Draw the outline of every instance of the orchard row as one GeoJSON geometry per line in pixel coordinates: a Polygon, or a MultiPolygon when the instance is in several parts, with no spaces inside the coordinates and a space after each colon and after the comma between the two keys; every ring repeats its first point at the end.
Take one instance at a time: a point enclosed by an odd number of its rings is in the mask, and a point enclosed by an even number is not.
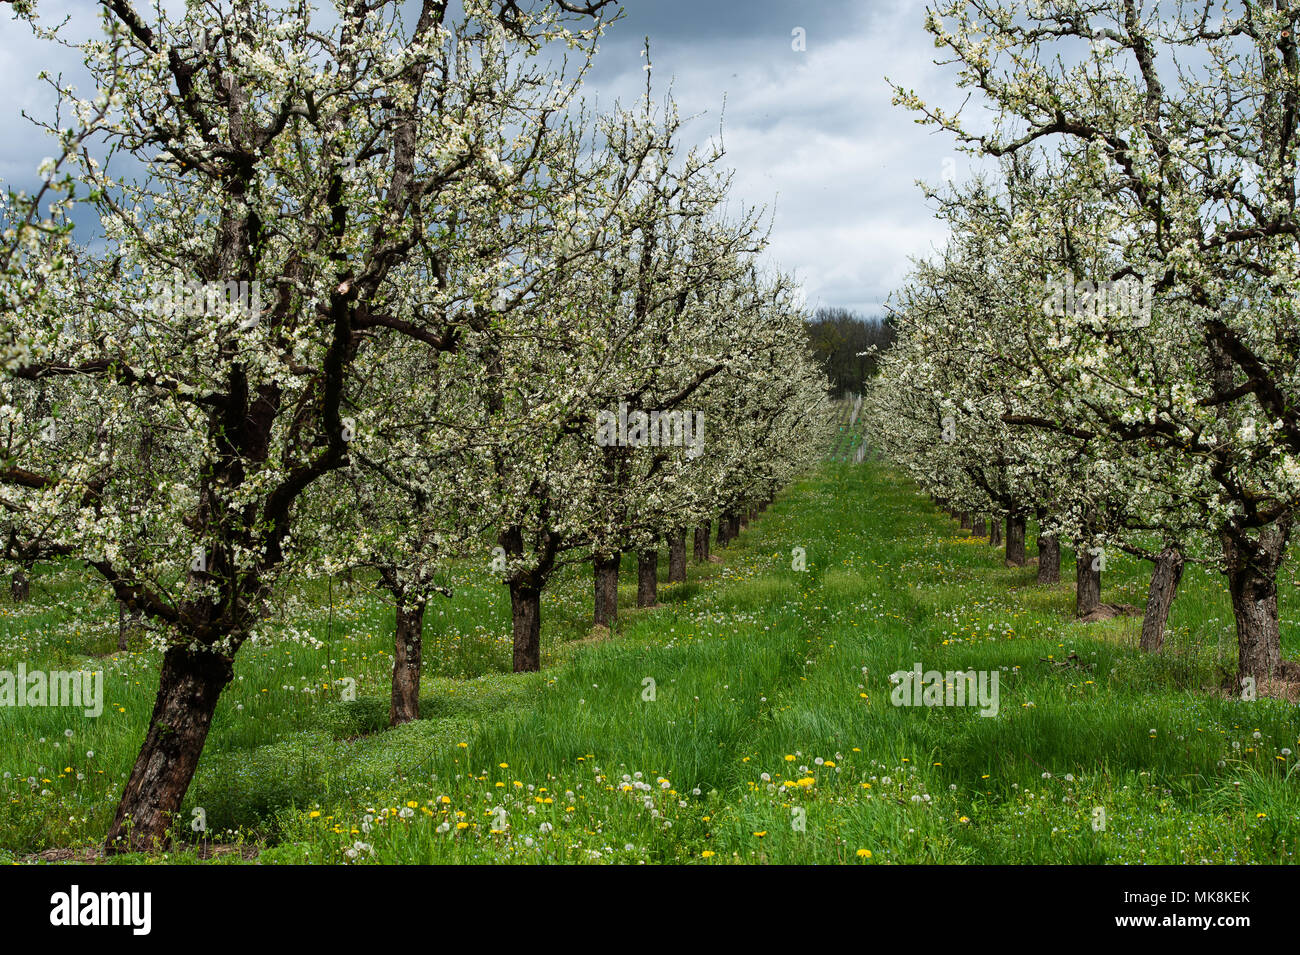
{"type": "MultiPolygon", "coordinates": [[[[128,627],[143,629],[164,652],[153,718],[108,837],[109,850],[160,844],[187,790],[237,653],[286,580],[362,569],[391,594],[396,624],[391,722],[418,717],[422,618],[448,560],[475,560],[511,593],[515,670],[540,668],[541,593],[563,565],[591,561],[597,623],[614,616],[619,555],[636,554],[649,581],[664,541],[678,571],[686,538],[720,517],[723,538],[815,454],[828,420],[825,380],[808,353],[803,307],[789,278],[762,265],[764,218],[731,198],[720,141],[686,150],[672,99],[656,100],[649,77],[641,101],[596,115],[582,100],[582,80],[606,24],[606,1],[446,5],[347,1],[326,17],[297,4],[192,5],[178,18],[123,2],[105,6],[103,38],[77,43],[99,88],[89,100],[58,80],[63,122],[38,195],[8,194],[0,259],[0,430],[4,557],[19,574],[37,560],[84,560],[113,588],[128,627]],[[95,216],[103,241],[73,241],[72,212],[95,216]]],[[[36,42],[62,42],[28,11],[36,42]]]]}
{"type": "Polygon", "coordinates": [[[988,111],[985,121],[932,108],[910,91],[897,90],[897,99],[991,164],[995,172],[931,196],[953,235],[945,253],[918,265],[895,301],[898,338],[865,405],[878,445],[953,512],[1005,519],[1009,560],[1022,562],[1025,520],[1034,517],[1042,529],[1039,571],[1050,579],[1062,540],[1077,550],[1077,613],[1097,612],[1106,553],[1117,550],[1148,559],[1154,565],[1141,647],[1157,652],[1186,561],[1203,562],[1224,574],[1236,621],[1240,683],[1247,689],[1295,679],[1297,667],[1282,657],[1276,585],[1300,499],[1300,226],[1296,191],[1300,68],[1293,47],[1300,11],[1290,4],[1228,3],[1210,20],[1197,2],[1149,5],[1048,0],[1039,4],[946,2],[929,14],[928,29],[988,111]]]}

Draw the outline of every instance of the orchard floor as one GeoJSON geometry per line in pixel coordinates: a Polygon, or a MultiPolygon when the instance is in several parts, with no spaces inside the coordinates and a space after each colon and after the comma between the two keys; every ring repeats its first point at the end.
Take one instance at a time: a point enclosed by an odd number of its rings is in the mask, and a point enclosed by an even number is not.
{"type": "MultiPolygon", "coordinates": [[[[1175,605],[1165,652],[1152,658],[1137,652],[1138,618],[1083,625],[1072,620],[1072,562],[1066,554],[1060,586],[1039,587],[1032,568],[1009,568],[986,542],[968,538],[897,475],[869,460],[861,464],[833,462],[788,491],[712,564],[691,565],[688,584],[661,586],[659,608],[635,610],[635,569],[625,563],[619,629],[611,636],[589,634],[590,578],[576,567],[544,598],[544,671],[509,675],[508,604],[486,566],[456,569],[456,598],[430,606],[426,628],[424,719],[386,730],[391,613],[368,584],[311,583],[285,599],[277,638],[243,648],[184,810],[185,820],[205,819],[208,846],[113,862],[343,862],[1198,863],[1291,862],[1300,836],[1300,719],[1290,702],[1229,700],[1218,688],[1235,668],[1233,621],[1220,579],[1191,567],[1175,605]],[[983,718],[974,707],[894,707],[887,676],[919,662],[924,670],[997,670],[999,714],[983,718]],[[339,702],[341,680],[356,680],[357,702],[339,702]],[[794,548],[805,550],[807,570],[792,570],[794,548]]],[[[0,605],[0,669],[105,669],[106,707],[97,720],[68,709],[0,709],[0,860],[91,858],[105,831],[150,714],[157,652],[115,652],[116,615],[104,589],[75,567],[42,568],[26,605],[0,605]]],[[[1118,559],[1107,566],[1102,599],[1142,605],[1147,565],[1118,559]]],[[[1287,656],[1299,656],[1296,589],[1286,573],[1282,610],[1287,656]]]]}

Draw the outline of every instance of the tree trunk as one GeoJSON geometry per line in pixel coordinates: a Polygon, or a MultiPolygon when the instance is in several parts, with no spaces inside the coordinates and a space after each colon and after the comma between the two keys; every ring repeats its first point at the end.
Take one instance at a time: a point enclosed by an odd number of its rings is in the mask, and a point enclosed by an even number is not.
{"type": "Polygon", "coordinates": [[[966,530],[972,529],[972,517],[970,513],[965,511],[959,512],[959,517],[961,529],[966,530]]]}
{"type": "Polygon", "coordinates": [[[971,537],[987,537],[987,532],[986,523],[983,517],[979,516],[972,520],[972,524],[971,537]]]}
{"type": "Polygon", "coordinates": [[[1172,603],[1184,569],[1184,557],[1177,547],[1169,544],[1156,558],[1149,588],[1139,647],[1145,652],[1158,652],[1162,647],[1165,629],[1172,603]]]}
{"type": "Polygon", "coordinates": [[[593,558],[594,580],[594,624],[612,629],[617,622],[618,600],[618,578],[621,556],[618,551],[611,556],[596,554],[593,558]]]}
{"type": "Polygon", "coordinates": [[[534,672],[540,670],[540,588],[529,581],[510,581],[513,633],[513,672],[534,672]]]}
{"type": "Polygon", "coordinates": [[[1054,535],[1044,535],[1040,533],[1037,539],[1038,555],[1037,582],[1041,584],[1054,584],[1060,581],[1061,554],[1059,541],[1054,535]]]}
{"type": "Polygon", "coordinates": [[[738,536],[740,529],[740,522],[737,513],[731,509],[721,515],[718,522],[717,542],[719,546],[724,547],[728,546],[731,540],[738,536]]]}
{"type": "Polygon", "coordinates": [[[12,600],[16,603],[24,602],[28,600],[30,593],[30,582],[24,569],[20,568],[13,571],[11,579],[11,594],[12,600]]]}
{"type": "Polygon", "coordinates": [[[169,832],[197,767],[220,695],[233,675],[232,660],[213,652],[173,646],[164,653],[158,690],[149,728],[127,783],[106,841],[106,852],[145,851],[166,847],[170,839],[169,832]]]}
{"type": "Polygon", "coordinates": [[[1076,568],[1076,616],[1083,617],[1095,609],[1100,605],[1101,575],[1099,564],[1094,570],[1094,565],[1098,560],[1097,555],[1091,554],[1087,545],[1082,543],[1075,546],[1076,568]]]}
{"type": "Polygon", "coordinates": [[[637,606],[642,608],[655,606],[657,602],[657,588],[658,554],[657,550],[643,550],[638,552],[638,573],[637,606]]]}
{"type": "Polygon", "coordinates": [[[419,719],[419,697],[422,654],[422,632],[425,601],[412,602],[409,606],[399,598],[396,605],[395,618],[395,646],[389,726],[393,726],[419,719]]]}
{"type": "Polygon", "coordinates": [[[998,520],[995,516],[991,516],[989,522],[989,544],[994,547],[1002,545],[1002,522],[998,520]]]}
{"type": "Polygon", "coordinates": [[[669,535],[669,581],[678,583],[685,582],[687,578],[686,569],[687,558],[686,537],[687,533],[686,528],[682,527],[673,530],[669,535]]]}
{"type": "Polygon", "coordinates": [[[1238,638],[1238,678],[1253,677],[1258,684],[1277,676],[1282,662],[1278,613],[1276,581],[1277,569],[1285,555],[1290,529],[1290,519],[1260,530],[1257,540],[1238,530],[1223,533],[1225,561],[1238,638]]]}
{"type": "Polygon", "coordinates": [[[711,525],[711,521],[704,521],[694,529],[694,559],[698,562],[708,562],[711,525]]]}
{"type": "Polygon", "coordinates": [[[1006,560],[1016,566],[1024,566],[1026,562],[1026,550],[1025,546],[1026,526],[1025,518],[1021,516],[1013,516],[1009,515],[1006,519],[1006,560]]]}

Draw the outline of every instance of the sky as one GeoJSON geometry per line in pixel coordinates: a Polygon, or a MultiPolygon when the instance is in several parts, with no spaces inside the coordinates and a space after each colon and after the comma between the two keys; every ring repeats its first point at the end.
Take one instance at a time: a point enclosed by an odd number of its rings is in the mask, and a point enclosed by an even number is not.
{"type": "Polygon", "coordinates": [[[628,0],[624,18],[612,26],[603,42],[589,86],[602,97],[634,99],[643,87],[641,45],[649,35],[656,88],[670,82],[683,116],[698,116],[687,128],[687,134],[701,140],[717,134],[720,118],[737,200],[767,207],[773,215],[769,259],[802,280],[809,307],[836,306],[877,315],[891,291],[903,283],[912,257],[931,255],[944,244],[947,228],[935,219],[915,181],[941,182],[946,173],[960,180],[968,174],[971,160],[956,150],[949,135],[916,125],[911,114],[891,104],[892,90],[886,79],[951,108],[959,103],[952,69],[934,65],[938,52],[923,27],[925,7],[923,0],[628,0]],[[804,51],[795,49],[795,29],[802,29],[804,51]]]}
{"type": "MultiPolygon", "coordinates": [[[[929,255],[943,246],[947,228],[935,219],[915,181],[940,182],[947,174],[964,179],[972,160],[957,151],[949,135],[915,124],[910,113],[893,105],[887,78],[949,108],[960,102],[952,69],[933,64],[938,52],[923,27],[924,0],[624,0],[624,15],[604,37],[585,95],[605,106],[635,102],[644,89],[642,46],[648,35],[657,96],[670,87],[686,123],[686,141],[703,142],[722,130],[737,203],[766,207],[772,218],[768,260],[802,281],[808,307],[845,307],[868,315],[880,313],[890,292],[904,281],[911,257],[929,255]]],[[[77,57],[34,40],[26,27],[5,22],[0,31],[0,179],[16,188],[34,188],[39,161],[53,150],[50,141],[21,116],[22,109],[48,119],[53,99],[35,76],[41,68],[78,73],[77,57]]],[[[42,16],[52,21],[64,10],[82,19],[95,11],[93,0],[40,0],[42,16]]]]}

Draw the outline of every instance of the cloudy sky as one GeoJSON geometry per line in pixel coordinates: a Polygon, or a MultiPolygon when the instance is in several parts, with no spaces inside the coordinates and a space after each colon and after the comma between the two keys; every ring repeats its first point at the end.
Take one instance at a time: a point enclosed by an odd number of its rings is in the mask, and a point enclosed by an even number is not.
{"type": "MultiPolygon", "coordinates": [[[[771,259],[803,280],[809,306],[831,305],[873,314],[907,271],[909,256],[926,255],[943,242],[944,228],[932,216],[914,181],[938,182],[948,167],[961,177],[969,164],[946,135],[915,125],[909,114],[893,106],[886,78],[949,106],[957,102],[951,71],[934,65],[936,51],[923,29],[924,0],[625,0],[625,16],[606,34],[587,93],[607,106],[617,98],[633,103],[644,87],[642,44],[650,36],[656,89],[663,92],[670,81],[683,116],[693,116],[687,137],[702,140],[717,134],[720,119],[739,201],[768,207],[773,216],[771,259]],[[794,30],[802,30],[804,50],[794,50],[794,30]]],[[[35,74],[56,65],[57,51],[34,41],[25,27],[0,26],[0,180],[31,189],[39,161],[51,148],[20,116],[21,109],[48,117],[50,96],[35,74]]],[[[94,11],[93,0],[42,0],[40,8],[49,20],[65,9],[81,18],[94,11]]],[[[64,66],[75,75],[78,61],[70,57],[64,66]]]]}
{"type": "Polygon", "coordinates": [[[768,206],[773,212],[771,259],[803,280],[810,306],[831,304],[873,314],[906,273],[910,256],[927,255],[944,241],[945,228],[933,218],[915,180],[940,181],[947,167],[961,179],[969,165],[947,136],[916,125],[909,113],[892,105],[888,79],[939,103],[957,105],[952,70],[933,65],[938,52],[923,29],[924,0],[629,0],[624,19],[613,26],[604,41],[591,84],[601,97],[634,98],[644,82],[640,47],[649,35],[657,88],[671,82],[683,115],[701,114],[687,129],[698,139],[716,134],[720,117],[737,196],[747,203],[768,206]],[[803,29],[805,51],[793,50],[792,30],[803,29]]]}

